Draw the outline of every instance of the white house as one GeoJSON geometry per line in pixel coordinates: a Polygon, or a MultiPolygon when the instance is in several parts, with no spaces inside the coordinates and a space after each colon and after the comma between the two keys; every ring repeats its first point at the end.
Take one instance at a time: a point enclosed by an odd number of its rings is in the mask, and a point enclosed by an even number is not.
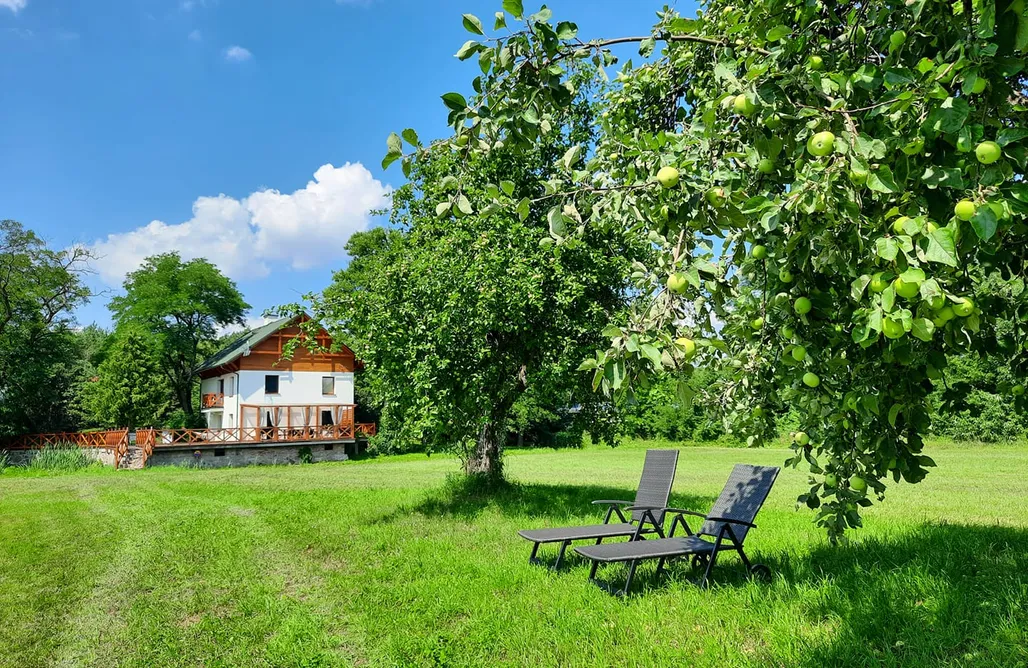
{"type": "MultiPolygon", "coordinates": [[[[331,352],[312,352],[299,346],[290,360],[282,357],[286,343],[300,333],[296,318],[284,318],[261,327],[242,337],[203,363],[198,370],[201,381],[201,408],[210,429],[237,430],[237,440],[255,440],[254,433],[258,430],[273,430],[277,433],[301,434],[329,428],[350,439],[355,435],[354,412],[354,372],[357,365],[353,352],[344,346],[331,352]]],[[[317,337],[318,348],[332,351],[332,339],[322,330],[317,337]]]]}

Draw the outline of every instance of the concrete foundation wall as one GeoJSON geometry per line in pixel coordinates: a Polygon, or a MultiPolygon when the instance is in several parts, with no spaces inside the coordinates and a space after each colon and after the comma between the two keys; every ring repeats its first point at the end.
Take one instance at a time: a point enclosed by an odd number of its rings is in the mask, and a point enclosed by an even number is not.
{"type": "MultiPolygon", "coordinates": [[[[28,466],[40,450],[0,450],[0,456],[6,453],[8,464],[14,466],[28,466]]],[[[83,448],[82,451],[89,457],[104,465],[114,467],[114,453],[112,450],[93,448],[83,448]]]]}
{"type": "Polygon", "coordinates": [[[269,447],[237,447],[193,449],[168,449],[156,448],[148,460],[148,466],[198,466],[204,468],[231,467],[255,465],[296,464],[301,462],[300,452],[306,448],[310,448],[311,462],[342,461],[349,459],[347,452],[353,452],[356,445],[352,443],[311,443],[296,445],[292,444],[269,447]]]}

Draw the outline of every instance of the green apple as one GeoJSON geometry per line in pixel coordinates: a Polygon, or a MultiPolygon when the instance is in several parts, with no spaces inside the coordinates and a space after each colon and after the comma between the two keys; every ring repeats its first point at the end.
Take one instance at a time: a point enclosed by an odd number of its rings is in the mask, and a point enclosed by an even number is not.
{"type": "Polygon", "coordinates": [[[675,167],[669,166],[664,166],[657,172],[657,179],[661,186],[667,189],[673,188],[678,185],[680,178],[680,173],[675,167]]]}
{"type": "Polygon", "coordinates": [[[743,116],[748,117],[752,116],[755,112],[757,107],[745,94],[740,94],[735,97],[733,104],[733,108],[736,113],[743,116]]]}
{"type": "Polygon", "coordinates": [[[786,268],[782,268],[779,272],[778,276],[780,281],[787,284],[791,283],[794,279],[793,274],[786,268]]]}
{"type": "Polygon", "coordinates": [[[667,281],[667,289],[673,293],[678,294],[683,294],[686,292],[688,285],[687,279],[684,273],[678,272],[670,276],[667,281]]]}
{"type": "Polygon", "coordinates": [[[808,140],[806,147],[809,153],[817,157],[823,157],[829,155],[834,149],[835,135],[829,131],[824,131],[813,134],[808,140]]]}
{"type": "Polygon", "coordinates": [[[902,30],[897,30],[890,35],[890,43],[891,51],[898,50],[905,42],[907,38],[907,33],[902,30]]]}
{"type": "Polygon", "coordinates": [[[956,217],[963,221],[969,221],[976,213],[976,206],[973,201],[966,199],[960,201],[955,205],[954,210],[956,217]]]}
{"type": "Polygon", "coordinates": [[[1020,396],[1024,395],[1026,390],[1025,385],[1021,384],[1015,384],[1011,389],[1011,393],[1015,396],[1020,396]]]}
{"type": "Polygon", "coordinates": [[[920,288],[920,284],[916,282],[905,282],[901,277],[897,277],[893,283],[896,293],[903,298],[910,299],[914,298],[919,292],[920,288]]]}
{"type": "Polygon", "coordinates": [[[838,475],[830,473],[825,476],[824,482],[825,488],[834,488],[838,487],[838,475]]]}
{"type": "Polygon", "coordinates": [[[933,221],[930,220],[926,222],[925,229],[925,235],[931,235],[935,231],[939,229],[938,225],[933,221]]]}
{"type": "Polygon", "coordinates": [[[887,318],[883,320],[883,332],[886,337],[890,339],[898,339],[903,337],[906,333],[902,322],[891,318],[887,318]]]}
{"type": "Polygon", "coordinates": [[[764,124],[765,127],[770,130],[775,130],[782,126],[782,120],[780,115],[776,113],[773,113],[765,119],[764,124]]]}
{"type": "Polygon", "coordinates": [[[774,161],[768,158],[763,158],[758,161],[757,165],[757,169],[760,173],[767,174],[773,173],[775,169],[775,165],[774,161]]]}
{"type": "Polygon", "coordinates": [[[798,345],[792,348],[791,354],[794,360],[798,362],[801,362],[806,359],[807,353],[805,347],[801,345],[798,345]]]}
{"type": "Polygon", "coordinates": [[[792,339],[795,334],[795,330],[789,325],[782,326],[781,332],[783,337],[787,339],[792,339]]]}
{"type": "Polygon", "coordinates": [[[907,221],[910,220],[908,216],[901,216],[892,223],[892,229],[895,234],[899,235],[905,233],[904,227],[907,221]]]}
{"type": "Polygon", "coordinates": [[[877,273],[871,278],[870,287],[871,291],[875,293],[881,293],[888,287],[889,281],[885,279],[882,273],[877,273]]]}
{"type": "Polygon", "coordinates": [[[963,317],[967,317],[973,313],[975,306],[973,301],[968,298],[962,298],[959,302],[955,303],[952,308],[956,316],[963,317]]]}
{"type": "Polygon", "coordinates": [[[853,185],[862,186],[866,184],[868,172],[862,168],[856,168],[850,170],[848,174],[850,180],[853,185]]]}
{"type": "Polygon", "coordinates": [[[727,200],[727,194],[724,188],[720,187],[715,187],[708,190],[705,194],[705,198],[707,202],[716,208],[719,208],[723,206],[727,200]]]}
{"type": "Polygon", "coordinates": [[[761,317],[751,320],[750,325],[753,330],[759,330],[763,327],[764,323],[764,319],[761,317]]]}
{"type": "Polygon", "coordinates": [[[971,94],[978,94],[983,93],[987,86],[987,80],[979,76],[975,80],[971,87],[971,94]]]}
{"type": "Polygon", "coordinates": [[[853,490],[859,493],[866,492],[868,486],[866,481],[860,475],[854,475],[849,480],[849,487],[853,490]]]}
{"type": "Polygon", "coordinates": [[[975,152],[978,161],[983,164],[992,164],[999,160],[1002,154],[1001,148],[995,141],[986,141],[981,143],[976,147],[975,152]]]}
{"type": "Polygon", "coordinates": [[[763,260],[767,258],[768,253],[766,247],[758,244],[753,246],[750,253],[753,258],[757,260],[763,260]]]}
{"type": "Polygon", "coordinates": [[[810,388],[817,388],[820,384],[820,378],[815,374],[811,372],[808,372],[803,375],[802,380],[803,383],[810,388]]]}
{"type": "Polygon", "coordinates": [[[800,297],[794,301],[794,309],[797,314],[804,315],[810,312],[812,308],[812,304],[809,298],[805,297],[800,297]]]}
{"type": "Polygon", "coordinates": [[[794,434],[793,439],[795,443],[801,446],[807,446],[810,442],[810,437],[806,432],[800,431],[794,434]]]}
{"type": "Polygon", "coordinates": [[[809,57],[808,64],[811,70],[817,71],[822,69],[824,64],[822,56],[814,55],[809,57]]]}
{"type": "Polygon", "coordinates": [[[948,305],[945,305],[936,312],[935,316],[944,323],[948,322],[952,320],[956,317],[956,313],[952,307],[948,305]]]}
{"type": "Polygon", "coordinates": [[[927,300],[930,308],[937,312],[946,306],[946,298],[942,295],[936,295],[927,300]]]}
{"type": "Polygon", "coordinates": [[[694,341],[686,337],[679,337],[675,342],[678,347],[681,348],[684,354],[687,359],[694,356],[696,352],[696,345],[694,341]]]}

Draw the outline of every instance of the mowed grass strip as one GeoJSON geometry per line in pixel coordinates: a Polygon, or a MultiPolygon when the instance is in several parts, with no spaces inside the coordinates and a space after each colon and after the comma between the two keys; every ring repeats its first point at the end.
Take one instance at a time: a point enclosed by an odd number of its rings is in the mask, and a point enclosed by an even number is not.
{"type": "MultiPolygon", "coordinates": [[[[575,557],[557,574],[526,563],[530,545],[516,536],[516,529],[596,521],[595,498],[632,498],[647,444],[635,443],[616,449],[511,452],[506,463],[511,486],[487,495],[446,479],[459,466],[454,458],[407,456],[340,464],[219,470],[154,469],[138,472],[90,472],[48,477],[4,474],[0,482],[0,665],[686,665],[1025,665],[1028,661],[1028,449],[933,447],[939,467],[921,486],[896,485],[848,546],[831,548],[794,500],[806,484],[806,473],[785,469],[747,541],[747,551],[776,571],[772,583],[749,582],[734,555],[723,558],[710,591],[696,589],[687,563],[676,564],[667,578],[655,581],[653,563],[641,567],[630,599],[617,600],[587,582],[588,565],[575,557]]],[[[734,463],[781,464],[786,451],[689,447],[681,451],[673,502],[703,511],[716,497],[734,463]]],[[[624,568],[608,566],[599,573],[613,582],[623,581],[624,568]]]]}

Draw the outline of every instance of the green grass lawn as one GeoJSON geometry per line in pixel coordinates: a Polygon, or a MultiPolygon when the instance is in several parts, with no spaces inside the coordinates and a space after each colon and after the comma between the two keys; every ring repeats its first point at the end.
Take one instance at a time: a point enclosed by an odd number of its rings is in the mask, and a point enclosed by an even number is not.
{"type": "MultiPolygon", "coordinates": [[[[935,446],[929,450],[940,466],[922,485],[895,487],[885,504],[870,511],[851,545],[832,549],[812,524],[810,511],[794,509],[807,475],[785,469],[747,542],[748,552],[775,570],[772,584],[745,580],[734,556],[724,557],[711,590],[697,590],[684,562],[658,583],[651,564],[641,567],[630,599],[615,599],[587,582],[587,564],[575,558],[558,574],[526,563],[530,546],[516,535],[516,529],[595,520],[594,498],[631,498],[641,469],[645,447],[634,443],[622,448],[509,453],[508,474],[518,485],[494,498],[467,497],[445,480],[458,466],[454,458],[410,456],[337,464],[219,470],[90,471],[54,476],[0,474],[0,666],[232,665],[659,665],[1028,665],[1028,448],[935,446]]],[[[703,510],[717,494],[734,463],[781,464],[787,451],[691,447],[681,450],[674,502],[703,510]]],[[[624,577],[617,567],[600,571],[611,579],[624,577]]]]}

